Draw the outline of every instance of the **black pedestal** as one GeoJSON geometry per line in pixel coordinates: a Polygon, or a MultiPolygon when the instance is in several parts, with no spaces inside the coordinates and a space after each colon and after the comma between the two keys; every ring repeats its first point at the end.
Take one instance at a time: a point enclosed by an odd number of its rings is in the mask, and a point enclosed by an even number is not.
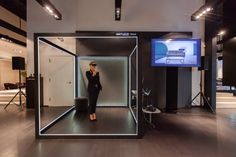
{"type": "MultiPolygon", "coordinates": [[[[26,78],[26,97],[27,95],[26,100],[26,107],[29,108],[34,108],[35,106],[35,97],[36,99],[35,94],[35,78],[33,77],[30,77],[26,78]]],[[[40,98],[41,106],[43,106],[43,79],[41,76],[40,81],[40,98]]]]}
{"type": "Polygon", "coordinates": [[[87,113],[88,111],[88,99],[85,97],[78,97],[80,98],[75,98],[74,102],[75,100],[75,107],[76,113],[80,113],[81,112],[87,113]]]}
{"type": "Polygon", "coordinates": [[[176,67],[169,67],[167,68],[166,79],[166,112],[172,113],[176,113],[177,111],[178,105],[178,68],[176,67]]]}

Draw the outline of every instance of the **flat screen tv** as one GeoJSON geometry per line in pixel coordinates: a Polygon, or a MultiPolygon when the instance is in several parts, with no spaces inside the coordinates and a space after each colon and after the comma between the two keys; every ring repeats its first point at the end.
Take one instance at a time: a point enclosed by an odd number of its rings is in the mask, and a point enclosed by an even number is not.
{"type": "Polygon", "coordinates": [[[161,67],[198,67],[202,64],[200,63],[201,51],[201,40],[199,39],[152,39],[151,44],[152,57],[151,58],[152,66],[161,67]]]}

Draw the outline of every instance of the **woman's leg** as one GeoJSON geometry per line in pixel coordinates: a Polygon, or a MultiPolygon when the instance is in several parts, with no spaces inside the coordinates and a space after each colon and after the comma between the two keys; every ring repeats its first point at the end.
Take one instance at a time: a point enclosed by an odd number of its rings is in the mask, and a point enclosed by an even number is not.
{"type": "Polygon", "coordinates": [[[95,115],[96,111],[97,101],[99,93],[99,91],[95,91],[94,94],[94,104],[93,108],[94,106],[93,111],[93,118],[96,119],[96,113],[95,115]]]}
{"type": "Polygon", "coordinates": [[[93,96],[92,92],[90,92],[88,93],[89,99],[89,108],[88,108],[90,116],[90,120],[94,120],[93,115],[93,106],[92,108],[93,104],[93,96]]]}
{"type": "Polygon", "coordinates": [[[91,114],[94,114],[95,113],[96,103],[96,93],[94,92],[92,92],[91,97],[91,114]]]}

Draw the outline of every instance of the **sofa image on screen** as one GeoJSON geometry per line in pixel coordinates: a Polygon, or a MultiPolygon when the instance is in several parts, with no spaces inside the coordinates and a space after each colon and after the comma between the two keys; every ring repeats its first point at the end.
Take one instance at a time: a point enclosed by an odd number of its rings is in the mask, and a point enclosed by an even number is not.
{"type": "Polygon", "coordinates": [[[169,50],[166,55],[166,63],[171,63],[169,62],[174,61],[178,60],[182,63],[184,63],[185,55],[185,48],[179,48],[179,50],[169,50]]]}
{"type": "Polygon", "coordinates": [[[184,47],[176,48],[176,50],[169,50],[166,44],[164,43],[159,42],[155,44],[155,58],[156,62],[162,61],[160,62],[165,63],[173,63],[175,62],[176,64],[176,61],[182,64],[183,62],[184,64],[186,53],[186,48],[184,47]]]}
{"type": "Polygon", "coordinates": [[[166,56],[168,52],[168,47],[163,43],[157,42],[155,45],[155,59],[158,60],[163,58],[166,57],[166,56]]]}
{"type": "Polygon", "coordinates": [[[173,40],[167,39],[152,39],[151,46],[152,58],[151,62],[153,67],[154,66],[158,66],[167,67],[169,66],[174,67],[189,67],[194,66],[192,67],[197,67],[201,64],[199,58],[201,54],[201,43],[199,39],[171,39],[173,40]]]}

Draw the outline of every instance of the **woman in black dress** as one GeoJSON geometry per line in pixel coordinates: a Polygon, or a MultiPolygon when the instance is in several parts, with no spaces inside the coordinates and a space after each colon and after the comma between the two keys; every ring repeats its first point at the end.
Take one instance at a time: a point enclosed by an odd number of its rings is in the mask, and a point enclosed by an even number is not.
{"type": "Polygon", "coordinates": [[[97,65],[95,61],[93,61],[89,63],[90,69],[89,71],[86,71],[86,76],[88,80],[88,87],[89,103],[89,109],[90,119],[91,121],[95,121],[96,119],[96,109],[97,101],[100,90],[102,90],[102,87],[100,81],[99,72],[96,71],[96,67],[97,65]]]}

